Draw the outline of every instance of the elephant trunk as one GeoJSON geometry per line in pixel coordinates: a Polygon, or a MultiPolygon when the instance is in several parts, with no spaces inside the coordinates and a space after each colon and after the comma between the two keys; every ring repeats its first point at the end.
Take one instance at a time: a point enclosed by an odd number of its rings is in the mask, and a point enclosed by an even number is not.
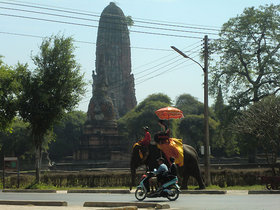
{"type": "Polygon", "coordinates": [[[135,182],[136,172],[136,168],[135,167],[131,165],[131,178],[130,191],[132,188],[132,186],[135,186],[135,182]]]}

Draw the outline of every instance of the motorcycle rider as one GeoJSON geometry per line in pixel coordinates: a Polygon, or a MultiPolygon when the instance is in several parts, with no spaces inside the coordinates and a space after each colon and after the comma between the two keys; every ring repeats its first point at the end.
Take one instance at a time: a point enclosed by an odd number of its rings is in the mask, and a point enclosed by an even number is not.
{"type": "Polygon", "coordinates": [[[168,179],[169,180],[171,180],[177,177],[177,166],[175,162],[175,158],[174,157],[170,157],[170,159],[169,159],[171,164],[169,168],[168,179]]]}
{"type": "Polygon", "coordinates": [[[161,157],[157,159],[157,161],[159,165],[158,169],[155,172],[156,177],[155,175],[155,177],[151,177],[149,181],[150,182],[150,186],[153,187],[153,186],[157,186],[157,184],[158,184],[162,185],[166,180],[167,178],[168,168],[164,162],[164,158],[161,157]]]}
{"type": "Polygon", "coordinates": [[[173,176],[177,176],[177,167],[175,163],[175,158],[174,157],[170,157],[170,160],[171,164],[169,170],[169,174],[173,176]]]}

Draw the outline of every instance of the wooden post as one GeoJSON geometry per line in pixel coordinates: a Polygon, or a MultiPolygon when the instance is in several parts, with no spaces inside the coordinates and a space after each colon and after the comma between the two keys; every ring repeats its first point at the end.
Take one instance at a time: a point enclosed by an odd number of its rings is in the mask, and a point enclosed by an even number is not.
{"type": "Polygon", "coordinates": [[[212,185],[211,184],[210,165],[209,138],[209,121],[208,98],[208,37],[209,36],[205,35],[204,40],[204,69],[203,67],[204,73],[204,138],[205,136],[204,143],[204,148],[205,168],[205,178],[206,186],[212,185]]]}
{"type": "Polygon", "coordinates": [[[17,162],[17,188],[19,188],[20,184],[20,174],[19,163],[19,159],[17,162]]]}
{"type": "Polygon", "coordinates": [[[5,189],[5,160],[4,162],[5,157],[3,157],[3,189],[5,189]]]}

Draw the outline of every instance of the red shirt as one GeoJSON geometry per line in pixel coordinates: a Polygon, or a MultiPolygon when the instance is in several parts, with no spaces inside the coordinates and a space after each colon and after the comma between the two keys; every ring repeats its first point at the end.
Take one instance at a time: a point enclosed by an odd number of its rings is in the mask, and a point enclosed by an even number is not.
{"type": "Polygon", "coordinates": [[[148,146],[149,145],[151,140],[151,136],[149,132],[147,131],[146,130],[145,137],[138,142],[140,144],[144,146],[148,146]]]}

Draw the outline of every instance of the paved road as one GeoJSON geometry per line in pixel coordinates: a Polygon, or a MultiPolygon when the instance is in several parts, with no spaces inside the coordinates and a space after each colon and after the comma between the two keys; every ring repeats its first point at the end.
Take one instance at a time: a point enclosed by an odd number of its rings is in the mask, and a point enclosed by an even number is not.
{"type": "Polygon", "coordinates": [[[181,196],[181,198],[174,206],[175,208],[189,210],[280,210],[280,195],[247,195],[229,194],[224,195],[191,195],[181,196]]]}
{"type": "MultiPolygon", "coordinates": [[[[270,194],[248,195],[246,191],[230,191],[226,194],[222,195],[211,195],[201,194],[197,195],[181,194],[178,200],[174,202],[170,202],[164,198],[146,199],[145,202],[151,202],[166,203],[170,205],[171,209],[198,210],[225,210],[223,209],[232,210],[280,210],[280,194],[270,194]]],[[[68,202],[68,207],[31,207],[9,206],[0,206],[0,210],[17,210],[38,209],[42,210],[53,209],[65,210],[80,209],[86,210],[89,209],[93,210],[95,208],[87,207],[82,207],[84,202],[95,201],[114,201],[118,202],[122,201],[129,202],[137,202],[133,194],[117,194],[95,193],[66,193],[66,191],[60,191],[57,193],[6,193],[0,192],[0,200],[35,200],[58,201],[64,201],[68,202]]]]}

